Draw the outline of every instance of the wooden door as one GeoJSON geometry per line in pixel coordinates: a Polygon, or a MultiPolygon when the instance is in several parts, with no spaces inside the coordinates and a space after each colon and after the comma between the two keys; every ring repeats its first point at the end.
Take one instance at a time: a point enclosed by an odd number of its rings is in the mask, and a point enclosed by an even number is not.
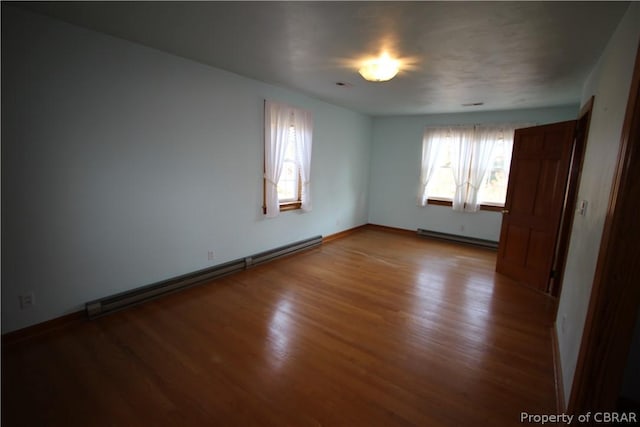
{"type": "Polygon", "coordinates": [[[497,258],[496,271],[534,288],[547,292],[553,263],[564,201],[576,125],[576,120],[516,130],[506,199],[497,258]]]}

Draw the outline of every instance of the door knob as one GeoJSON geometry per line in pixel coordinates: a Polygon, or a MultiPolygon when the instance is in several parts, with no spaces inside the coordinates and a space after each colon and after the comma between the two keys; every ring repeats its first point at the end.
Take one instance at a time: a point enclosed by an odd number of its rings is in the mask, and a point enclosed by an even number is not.
{"type": "Polygon", "coordinates": [[[504,214],[509,214],[509,210],[507,209],[503,209],[502,212],[504,214]]]}

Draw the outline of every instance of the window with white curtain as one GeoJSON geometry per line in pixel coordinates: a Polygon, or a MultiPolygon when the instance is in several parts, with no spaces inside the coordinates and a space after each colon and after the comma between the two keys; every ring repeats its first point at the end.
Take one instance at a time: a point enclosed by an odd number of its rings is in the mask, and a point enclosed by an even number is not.
{"type": "Polygon", "coordinates": [[[263,211],[267,217],[277,216],[280,211],[294,209],[311,210],[310,173],[313,125],[312,117],[309,112],[283,104],[265,101],[265,149],[264,172],[264,198],[263,211]]]}
{"type": "Polygon", "coordinates": [[[301,198],[301,183],[300,170],[295,141],[295,127],[291,124],[289,131],[286,145],[282,172],[277,184],[277,188],[278,200],[282,208],[282,204],[291,203],[299,203],[301,198]]]}
{"type": "Polygon", "coordinates": [[[515,129],[527,125],[500,125],[450,126],[425,128],[423,141],[422,166],[418,198],[418,203],[423,206],[428,203],[449,204],[457,211],[476,212],[482,208],[503,207],[505,202],[513,142],[515,129]]]}

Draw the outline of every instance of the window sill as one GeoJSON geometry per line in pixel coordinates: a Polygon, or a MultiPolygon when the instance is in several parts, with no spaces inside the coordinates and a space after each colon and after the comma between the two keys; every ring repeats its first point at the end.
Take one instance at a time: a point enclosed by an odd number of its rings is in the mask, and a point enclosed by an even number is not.
{"type": "Polygon", "coordinates": [[[294,201],[296,202],[292,202],[282,203],[280,205],[280,212],[288,211],[292,210],[301,209],[301,201],[294,201]]]}
{"type": "MultiPolygon", "coordinates": [[[[294,210],[301,209],[301,201],[297,201],[295,202],[291,202],[281,203],[279,206],[279,211],[281,212],[294,210]]],[[[262,208],[263,214],[266,214],[267,210],[265,205],[262,208]]]]}
{"type": "MultiPolygon", "coordinates": [[[[432,205],[445,206],[452,207],[452,200],[437,199],[429,198],[427,200],[427,204],[432,205]]],[[[501,212],[505,208],[500,205],[482,204],[480,206],[480,210],[497,212],[501,212]]]]}

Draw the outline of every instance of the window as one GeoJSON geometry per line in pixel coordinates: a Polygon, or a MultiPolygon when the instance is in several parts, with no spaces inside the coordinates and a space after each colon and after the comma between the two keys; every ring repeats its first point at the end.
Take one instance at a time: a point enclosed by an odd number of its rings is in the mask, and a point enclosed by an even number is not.
{"type": "Polygon", "coordinates": [[[278,202],[281,210],[296,208],[300,208],[301,202],[301,186],[300,168],[296,151],[295,134],[295,127],[291,125],[288,132],[282,170],[280,178],[277,185],[278,202]]]}
{"type": "Polygon", "coordinates": [[[513,135],[509,137],[503,137],[497,139],[491,158],[489,167],[482,182],[479,192],[478,199],[481,204],[500,206],[504,206],[506,196],[511,159],[513,148],[513,135]]]}
{"type": "Polygon", "coordinates": [[[468,126],[429,128],[425,130],[423,145],[422,170],[418,199],[420,206],[427,203],[451,205],[456,210],[470,212],[504,206],[510,166],[514,132],[517,125],[508,125],[504,126],[468,126]]]}
{"type": "Polygon", "coordinates": [[[263,213],[269,217],[276,217],[280,211],[295,209],[311,211],[310,172],[313,121],[310,113],[287,105],[265,101],[265,149],[264,172],[264,194],[263,213]]]}

